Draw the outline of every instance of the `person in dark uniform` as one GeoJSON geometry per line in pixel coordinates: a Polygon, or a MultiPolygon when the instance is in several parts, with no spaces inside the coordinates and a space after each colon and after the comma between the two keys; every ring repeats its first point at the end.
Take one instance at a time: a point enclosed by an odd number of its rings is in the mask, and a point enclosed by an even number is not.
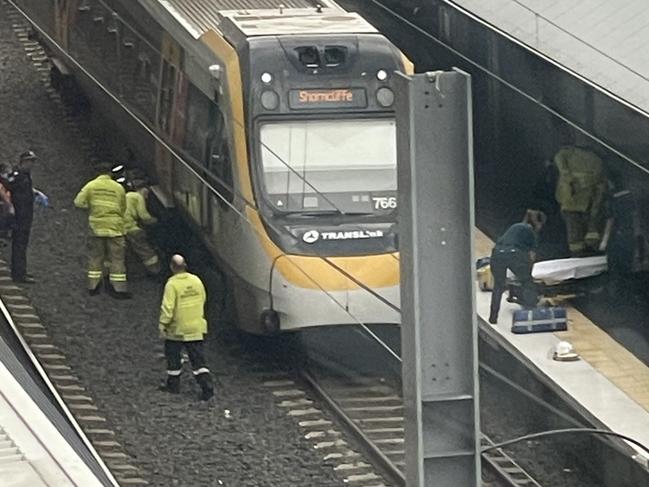
{"type": "Polygon", "coordinates": [[[511,270],[520,282],[522,288],[520,302],[525,307],[534,307],[538,302],[538,294],[532,279],[532,266],[536,257],[537,239],[538,233],[546,222],[546,216],[542,211],[527,210],[523,222],[512,225],[497,241],[491,255],[490,264],[494,280],[490,311],[489,321],[492,325],[497,323],[502,295],[505,291],[507,270],[511,270]]]}
{"type": "Polygon", "coordinates": [[[12,232],[12,244],[11,275],[14,282],[25,283],[35,283],[34,278],[27,273],[27,251],[33,218],[34,202],[38,201],[47,207],[47,197],[39,191],[33,188],[31,173],[32,168],[37,157],[33,151],[26,151],[20,155],[18,164],[12,172],[7,176],[6,185],[11,194],[11,199],[15,213],[15,221],[12,232]]]}
{"type": "Polygon", "coordinates": [[[636,244],[636,210],[634,197],[630,190],[622,190],[611,194],[608,204],[609,218],[607,225],[610,235],[605,248],[606,252],[610,279],[608,290],[610,297],[616,297],[623,296],[632,293],[631,276],[634,271],[635,248],[636,244]]]}

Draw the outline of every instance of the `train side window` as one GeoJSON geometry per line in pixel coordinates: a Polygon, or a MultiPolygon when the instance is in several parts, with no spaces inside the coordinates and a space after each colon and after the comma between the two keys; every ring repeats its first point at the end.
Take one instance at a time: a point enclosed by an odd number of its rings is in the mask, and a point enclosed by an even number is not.
{"type": "Polygon", "coordinates": [[[194,159],[203,163],[207,149],[208,141],[210,117],[210,100],[199,90],[191,83],[188,86],[188,93],[186,115],[185,137],[183,143],[183,149],[194,159]]]}
{"type": "Polygon", "coordinates": [[[209,170],[219,178],[217,182],[217,187],[227,201],[233,202],[233,178],[232,163],[228,143],[228,132],[224,117],[217,104],[212,104],[209,142],[209,150],[207,156],[207,162],[209,170]]]}
{"type": "Polygon", "coordinates": [[[183,148],[189,156],[201,164],[217,178],[213,183],[218,191],[224,195],[228,201],[232,201],[233,197],[232,186],[233,178],[225,119],[218,105],[212,101],[201,91],[189,82],[188,90],[185,131],[183,143],[183,148]]]}

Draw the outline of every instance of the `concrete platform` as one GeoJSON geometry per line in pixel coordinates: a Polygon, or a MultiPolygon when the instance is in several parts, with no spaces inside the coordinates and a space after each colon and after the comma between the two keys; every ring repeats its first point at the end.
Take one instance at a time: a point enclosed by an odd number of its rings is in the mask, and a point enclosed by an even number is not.
{"type": "MultiPolygon", "coordinates": [[[[510,332],[512,311],[521,307],[503,300],[497,325],[486,325],[528,360],[528,364],[549,379],[610,430],[630,437],[649,446],[649,368],[610,336],[577,310],[568,305],[569,328],[564,332],[517,335],[510,332]],[[552,352],[560,340],[569,340],[581,356],[581,360],[574,362],[558,362],[552,359],[552,352]]],[[[476,301],[478,316],[487,324],[491,293],[478,291],[476,301]]],[[[476,231],[475,251],[477,257],[490,255],[493,242],[481,232],[476,231]]],[[[649,454],[634,445],[630,444],[643,457],[649,462],[649,454]]]]}
{"type": "Polygon", "coordinates": [[[17,380],[4,363],[0,361],[0,478],[4,487],[99,486],[103,485],[87,466],[17,380]]]}

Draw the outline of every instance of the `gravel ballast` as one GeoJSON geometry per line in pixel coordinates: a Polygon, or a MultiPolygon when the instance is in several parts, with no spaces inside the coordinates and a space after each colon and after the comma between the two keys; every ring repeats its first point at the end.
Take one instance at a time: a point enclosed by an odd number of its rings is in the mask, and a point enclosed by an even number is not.
{"type": "MultiPolygon", "coordinates": [[[[33,173],[34,185],[48,194],[53,208],[37,208],[28,257],[28,266],[39,282],[26,290],[55,344],[65,352],[69,363],[97,404],[108,423],[151,485],[170,486],[341,486],[341,481],[302,435],[295,420],[277,405],[263,381],[287,375],[269,350],[283,346],[272,341],[243,339],[234,331],[212,324],[206,350],[209,364],[216,377],[216,398],[204,404],[197,400],[198,389],[188,373],[184,373],[181,395],[170,396],[156,390],[165,370],[157,328],[161,284],[145,279],[140,267],[129,276],[133,300],[115,301],[105,294],[91,298],[85,291],[85,236],[87,229],[86,214],[73,208],[72,201],[76,193],[93,175],[80,139],[64,121],[62,108],[48,96],[41,79],[12,30],[4,2],[0,3],[0,161],[13,162],[22,151],[31,149],[40,156],[33,173]],[[250,341],[262,349],[267,361],[254,359],[244,351],[250,341]]],[[[10,252],[5,248],[4,257],[9,258],[10,252]]]]}

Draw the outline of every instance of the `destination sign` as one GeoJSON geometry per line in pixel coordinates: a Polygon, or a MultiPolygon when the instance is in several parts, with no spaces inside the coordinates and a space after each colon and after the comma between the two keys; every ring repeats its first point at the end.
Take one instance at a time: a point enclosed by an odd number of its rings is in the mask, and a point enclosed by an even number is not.
{"type": "Polygon", "coordinates": [[[289,95],[289,106],[293,109],[341,108],[365,108],[367,104],[366,91],[362,88],[350,88],[348,89],[314,89],[290,90],[289,95]]]}

